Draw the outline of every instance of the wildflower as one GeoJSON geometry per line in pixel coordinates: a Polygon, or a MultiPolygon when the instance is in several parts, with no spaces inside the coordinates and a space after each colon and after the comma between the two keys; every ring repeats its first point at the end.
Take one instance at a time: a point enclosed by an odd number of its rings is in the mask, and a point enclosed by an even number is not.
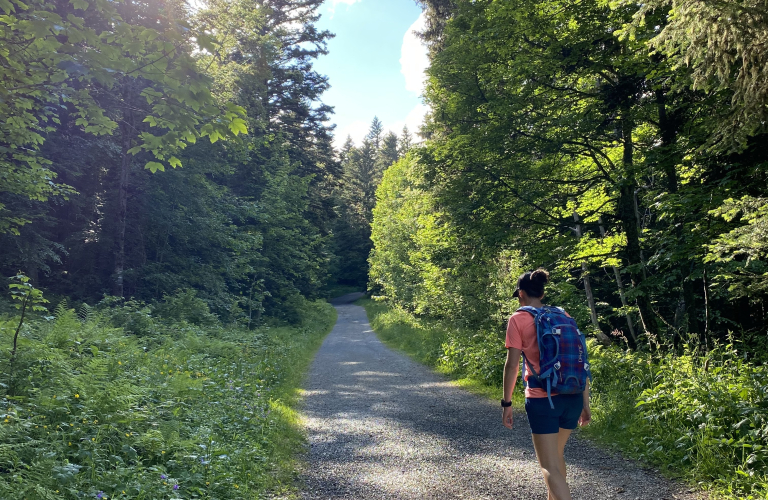
{"type": "Polygon", "coordinates": [[[239,489],[239,486],[236,484],[233,486],[237,489],[239,489]]]}
{"type": "Polygon", "coordinates": [[[91,438],[92,441],[95,442],[95,438],[91,438]]]}
{"type": "Polygon", "coordinates": [[[161,474],[160,477],[163,480],[167,479],[167,476],[165,474],[161,474]]]}
{"type": "Polygon", "coordinates": [[[80,397],[79,394],[76,393],[75,396],[75,398],[79,398],[80,397]]]}
{"type": "Polygon", "coordinates": [[[102,499],[106,498],[103,492],[101,491],[99,491],[96,496],[98,499],[102,499]]]}
{"type": "Polygon", "coordinates": [[[120,361],[118,361],[118,365],[122,365],[122,362],[120,361]]]}
{"type": "Polygon", "coordinates": [[[179,485],[178,484],[174,484],[173,489],[173,490],[177,490],[179,489],[179,485]]]}
{"type": "Polygon", "coordinates": [[[161,451],[161,454],[165,454],[166,453],[163,449],[163,451],[161,451]]]}
{"type": "Polygon", "coordinates": [[[58,397],[55,395],[53,395],[53,399],[56,399],[58,397]]]}

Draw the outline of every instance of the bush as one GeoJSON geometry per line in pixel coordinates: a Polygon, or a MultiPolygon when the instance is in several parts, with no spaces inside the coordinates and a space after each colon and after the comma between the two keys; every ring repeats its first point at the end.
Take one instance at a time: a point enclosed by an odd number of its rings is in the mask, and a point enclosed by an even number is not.
{"type": "MultiPolygon", "coordinates": [[[[129,301],[124,307],[107,307],[104,302],[100,311],[76,311],[59,306],[52,321],[31,321],[20,338],[15,395],[0,398],[0,498],[7,500],[107,498],[156,499],[189,498],[256,498],[271,490],[280,490],[291,484],[294,455],[302,442],[292,407],[296,401],[296,389],[315,349],[335,321],[334,310],[328,304],[306,303],[301,326],[266,328],[256,330],[190,325],[188,309],[179,308],[181,321],[165,327],[150,317],[150,307],[129,301]],[[113,319],[127,328],[110,326],[113,319]]],[[[0,343],[8,347],[18,319],[0,319],[0,343]]],[[[8,378],[9,350],[3,347],[0,368],[4,380],[8,378]]],[[[180,304],[195,304],[186,295],[178,298],[180,304]]]]}
{"type": "Polygon", "coordinates": [[[152,312],[156,316],[172,323],[186,323],[203,326],[213,326],[219,323],[217,316],[210,312],[207,302],[197,296],[197,292],[192,289],[186,289],[184,290],[179,290],[173,295],[164,295],[163,302],[154,305],[152,312]]]}
{"type": "Polygon", "coordinates": [[[617,445],[635,456],[683,475],[690,481],[703,481],[732,498],[765,498],[768,493],[768,372],[765,367],[746,362],[741,354],[731,345],[714,349],[706,355],[660,356],[638,353],[629,353],[592,344],[590,348],[594,378],[594,425],[588,428],[588,433],[607,443],[617,445]]]}

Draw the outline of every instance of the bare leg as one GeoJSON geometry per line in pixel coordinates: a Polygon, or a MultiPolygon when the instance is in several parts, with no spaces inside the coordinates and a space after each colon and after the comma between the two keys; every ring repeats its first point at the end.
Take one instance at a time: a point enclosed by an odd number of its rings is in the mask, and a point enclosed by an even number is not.
{"type": "MultiPolygon", "coordinates": [[[[559,464],[559,468],[560,472],[567,482],[567,476],[566,465],[564,457],[564,449],[572,431],[571,430],[563,429],[559,429],[558,440],[559,464]]],[[[548,500],[556,500],[549,491],[548,487],[548,500]]]]}
{"type": "Polygon", "coordinates": [[[571,430],[560,428],[558,436],[558,448],[561,465],[560,469],[563,477],[567,479],[567,475],[566,466],[564,455],[564,449],[567,442],[573,430],[571,430]]]}
{"type": "Polygon", "coordinates": [[[534,447],[541,467],[548,490],[548,500],[572,500],[566,480],[566,471],[563,453],[565,444],[571,432],[570,430],[560,429],[559,434],[532,434],[534,447]]]}

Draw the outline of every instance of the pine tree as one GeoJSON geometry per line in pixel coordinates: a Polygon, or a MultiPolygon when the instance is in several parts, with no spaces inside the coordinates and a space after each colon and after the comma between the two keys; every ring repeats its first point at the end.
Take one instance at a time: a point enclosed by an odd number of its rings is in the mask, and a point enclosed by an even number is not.
{"type": "Polygon", "coordinates": [[[384,132],[382,122],[377,118],[379,117],[374,117],[371,126],[367,135],[366,134],[366,139],[372,142],[373,148],[377,153],[381,147],[384,132]]]}
{"type": "Polygon", "coordinates": [[[411,148],[413,144],[413,137],[410,131],[407,126],[404,126],[400,137],[398,143],[398,153],[400,157],[405,156],[411,148]]]}
{"type": "Polygon", "coordinates": [[[392,132],[388,132],[384,137],[382,142],[382,146],[378,153],[378,162],[379,164],[377,170],[380,172],[379,183],[384,171],[390,166],[397,161],[400,157],[398,145],[398,136],[392,132]]]}

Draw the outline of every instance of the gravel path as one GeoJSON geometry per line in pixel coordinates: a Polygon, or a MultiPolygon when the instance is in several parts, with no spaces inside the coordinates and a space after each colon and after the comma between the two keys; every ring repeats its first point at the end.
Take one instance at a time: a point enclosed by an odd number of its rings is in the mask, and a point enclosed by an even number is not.
{"type": "MultiPolygon", "coordinates": [[[[531,442],[529,427],[524,413],[515,412],[515,429],[511,431],[501,426],[501,411],[498,405],[459,389],[439,375],[384,346],[370,329],[364,308],[343,303],[356,299],[359,295],[337,300],[338,322],[320,349],[310,371],[306,384],[303,412],[309,436],[309,448],[306,458],[307,465],[302,475],[304,499],[342,498],[347,499],[546,499],[546,492],[531,442]]],[[[574,499],[693,499],[698,497],[634,463],[593,447],[583,440],[571,440],[566,450],[569,479],[574,499]]]]}

